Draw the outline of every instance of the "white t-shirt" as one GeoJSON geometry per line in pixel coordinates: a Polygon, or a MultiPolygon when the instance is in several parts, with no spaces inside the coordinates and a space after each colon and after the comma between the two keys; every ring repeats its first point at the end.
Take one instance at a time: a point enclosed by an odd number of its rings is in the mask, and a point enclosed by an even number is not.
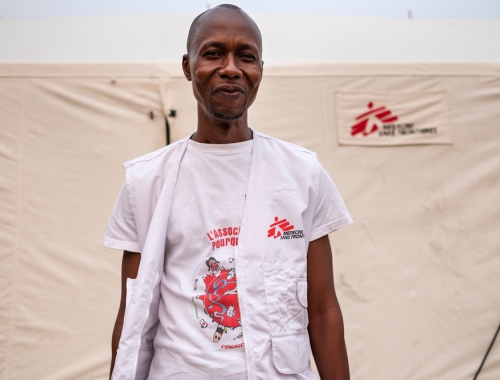
{"type": "MultiPolygon", "coordinates": [[[[237,274],[235,270],[234,248],[237,244],[247,188],[253,140],[232,144],[202,144],[190,140],[181,162],[168,223],[164,272],[160,286],[159,327],[154,343],[155,352],[148,379],[210,379],[217,378],[246,379],[246,374],[242,333],[237,295],[237,274]]],[[[321,168],[319,197],[314,216],[311,241],[332,232],[332,224],[339,228],[351,221],[347,210],[335,186],[326,171],[321,168]]],[[[111,248],[140,252],[135,225],[128,201],[127,191],[123,186],[112,213],[104,241],[105,245],[111,248]]]]}

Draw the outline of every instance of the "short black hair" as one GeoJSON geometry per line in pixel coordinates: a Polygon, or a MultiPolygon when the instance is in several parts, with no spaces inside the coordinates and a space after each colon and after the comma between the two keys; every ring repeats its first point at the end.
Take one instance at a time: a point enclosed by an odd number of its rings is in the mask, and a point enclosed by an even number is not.
{"type": "MultiPolygon", "coordinates": [[[[189,53],[193,40],[195,34],[199,26],[200,20],[203,15],[214,8],[212,8],[211,8],[198,15],[193,21],[190,27],[188,35],[187,44],[187,53],[189,53]]],[[[240,7],[230,4],[222,4],[215,7],[216,8],[221,7],[236,10],[238,10],[245,13],[240,7]]],[[[260,29],[259,32],[260,34],[260,29]]]]}

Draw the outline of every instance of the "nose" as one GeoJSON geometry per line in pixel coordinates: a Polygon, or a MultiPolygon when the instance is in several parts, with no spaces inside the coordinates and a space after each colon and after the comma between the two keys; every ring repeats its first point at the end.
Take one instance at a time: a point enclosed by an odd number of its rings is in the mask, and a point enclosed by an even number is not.
{"type": "Polygon", "coordinates": [[[233,79],[238,79],[241,75],[241,71],[238,66],[235,55],[230,53],[225,56],[221,66],[218,71],[219,75],[220,76],[224,78],[233,79]]]}

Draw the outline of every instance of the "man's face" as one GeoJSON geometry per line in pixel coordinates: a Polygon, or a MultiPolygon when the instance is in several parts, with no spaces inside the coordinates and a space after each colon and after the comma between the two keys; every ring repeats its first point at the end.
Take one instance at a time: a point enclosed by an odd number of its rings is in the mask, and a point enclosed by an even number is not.
{"type": "Polygon", "coordinates": [[[220,119],[231,120],[240,118],[255,100],[262,76],[261,41],[258,29],[248,16],[240,11],[224,8],[217,8],[203,15],[193,39],[189,53],[183,57],[183,67],[186,78],[192,82],[194,95],[205,114],[213,116],[220,119]]]}

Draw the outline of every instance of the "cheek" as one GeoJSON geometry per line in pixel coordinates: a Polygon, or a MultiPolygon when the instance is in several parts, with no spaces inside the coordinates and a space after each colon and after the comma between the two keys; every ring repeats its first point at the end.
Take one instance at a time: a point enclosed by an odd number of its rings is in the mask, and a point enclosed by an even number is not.
{"type": "Polygon", "coordinates": [[[255,69],[247,71],[247,77],[252,89],[258,89],[259,86],[262,79],[262,71],[257,68],[255,68],[255,69]]]}
{"type": "Polygon", "coordinates": [[[191,73],[192,79],[192,80],[198,84],[203,84],[209,82],[211,75],[213,71],[213,67],[210,66],[212,65],[202,64],[197,64],[193,69],[191,73]]]}
{"type": "Polygon", "coordinates": [[[256,70],[251,74],[252,76],[252,80],[254,83],[259,84],[261,82],[262,78],[262,72],[260,70],[256,70]]]}
{"type": "Polygon", "coordinates": [[[250,82],[249,97],[248,101],[251,102],[248,104],[252,104],[254,102],[257,95],[260,84],[262,78],[261,75],[255,75],[254,77],[250,78],[249,79],[250,82]]]}
{"type": "Polygon", "coordinates": [[[192,72],[192,87],[194,96],[197,101],[201,103],[205,103],[207,95],[210,91],[210,88],[207,77],[204,72],[198,70],[192,72]]]}

